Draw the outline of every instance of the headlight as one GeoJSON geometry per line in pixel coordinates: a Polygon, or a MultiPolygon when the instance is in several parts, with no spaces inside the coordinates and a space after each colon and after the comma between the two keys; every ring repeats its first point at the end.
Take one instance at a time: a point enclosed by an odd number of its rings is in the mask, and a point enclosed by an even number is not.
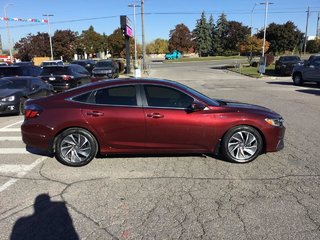
{"type": "Polygon", "coordinates": [[[283,126],[284,119],[282,118],[273,118],[275,119],[271,118],[266,118],[265,121],[269,124],[273,126],[277,126],[278,127],[283,126]]]}
{"type": "Polygon", "coordinates": [[[2,98],[1,101],[7,102],[11,102],[15,100],[15,96],[10,96],[8,97],[2,98]]]}
{"type": "Polygon", "coordinates": [[[106,70],[106,73],[112,73],[112,70],[106,70]]]}

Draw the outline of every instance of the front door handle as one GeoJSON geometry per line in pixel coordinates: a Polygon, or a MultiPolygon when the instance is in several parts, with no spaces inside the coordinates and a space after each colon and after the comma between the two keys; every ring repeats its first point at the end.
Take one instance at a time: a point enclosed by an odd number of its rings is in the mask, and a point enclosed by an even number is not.
{"type": "Polygon", "coordinates": [[[158,118],[156,119],[161,118],[162,118],[165,116],[159,113],[150,113],[146,115],[148,116],[146,117],[154,118],[158,118]]]}
{"type": "Polygon", "coordinates": [[[97,111],[93,111],[91,112],[90,112],[85,113],[89,116],[97,117],[102,116],[105,114],[102,112],[97,111]]]}

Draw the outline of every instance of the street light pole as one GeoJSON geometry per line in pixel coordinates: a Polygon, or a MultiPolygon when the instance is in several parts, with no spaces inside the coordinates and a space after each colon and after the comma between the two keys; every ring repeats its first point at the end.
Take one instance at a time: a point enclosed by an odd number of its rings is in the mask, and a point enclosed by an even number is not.
{"type": "Polygon", "coordinates": [[[49,36],[50,48],[51,56],[51,60],[53,60],[53,50],[52,43],[51,30],[50,21],[50,17],[55,16],[52,14],[43,14],[43,16],[47,17],[48,25],[48,32],[49,36]]]}
{"type": "Polygon", "coordinates": [[[7,11],[7,9],[9,5],[14,5],[11,3],[7,3],[4,7],[4,15],[6,20],[5,23],[6,21],[6,26],[7,38],[9,50],[10,56],[10,61],[11,63],[13,58],[12,53],[11,43],[10,36],[10,32],[8,24],[7,11]]]}
{"type": "Polygon", "coordinates": [[[255,3],[251,11],[251,22],[250,26],[251,32],[251,37],[253,34],[253,25],[252,27],[253,23],[252,24],[253,20],[253,13],[255,8],[258,3],[255,3]]]}
{"type": "Polygon", "coordinates": [[[143,56],[142,63],[143,61],[142,68],[144,71],[146,68],[146,60],[145,62],[146,54],[145,38],[144,29],[144,0],[141,0],[141,14],[142,30],[141,28],[142,32],[142,48],[143,56]]]}
{"type": "Polygon", "coordinates": [[[264,57],[265,48],[266,38],[266,29],[267,25],[266,27],[267,22],[268,6],[270,4],[274,4],[267,1],[269,0],[266,0],[265,3],[260,3],[261,5],[265,5],[265,12],[264,27],[264,33],[263,42],[262,53],[262,57],[264,57]]]}
{"type": "Polygon", "coordinates": [[[136,36],[136,7],[141,7],[141,6],[134,3],[127,6],[129,7],[133,7],[134,15],[134,67],[136,67],[137,55],[137,51],[136,36]]]}

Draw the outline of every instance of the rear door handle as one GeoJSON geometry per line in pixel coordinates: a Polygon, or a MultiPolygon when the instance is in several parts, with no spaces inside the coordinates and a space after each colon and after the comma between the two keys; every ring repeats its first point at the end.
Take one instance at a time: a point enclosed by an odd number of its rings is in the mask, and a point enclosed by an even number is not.
{"type": "Polygon", "coordinates": [[[91,112],[90,112],[85,113],[89,116],[97,117],[105,115],[104,114],[104,113],[97,111],[93,111],[91,112]]]}
{"type": "Polygon", "coordinates": [[[147,117],[154,118],[162,118],[165,116],[159,113],[149,113],[148,115],[147,113],[147,117]]]}

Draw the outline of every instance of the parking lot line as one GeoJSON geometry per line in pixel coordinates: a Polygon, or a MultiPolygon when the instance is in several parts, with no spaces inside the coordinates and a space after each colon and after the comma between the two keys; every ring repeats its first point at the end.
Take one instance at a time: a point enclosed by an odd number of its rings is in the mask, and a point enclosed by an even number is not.
{"type": "Polygon", "coordinates": [[[0,129],[6,128],[10,128],[12,126],[19,124],[23,122],[23,120],[16,122],[12,124],[6,126],[0,129]]]}
{"type": "Polygon", "coordinates": [[[8,136],[6,137],[0,137],[0,141],[21,141],[22,139],[22,137],[14,137],[8,136]]]}
{"type": "Polygon", "coordinates": [[[3,154],[29,154],[29,152],[24,148],[0,148],[0,155],[3,154]]]}
{"type": "Polygon", "coordinates": [[[21,171],[19,171],[16,177],[18,178],[13,178],[8,181],[2,185],[0,187],[0,192],[4,191],[5,190],[16,182],[30,171],[35,167],[46,159],[48,158],[44,156],[45,157],[38,158],[36,161],[29,165],[23,165],[23,168],[21,168],[21,171]]]}
{"type": "Polygon", "coordinates": [[[2,128],[1,127],[0,132],[19,132],[22,130],[19,128],[2,128]]]}

